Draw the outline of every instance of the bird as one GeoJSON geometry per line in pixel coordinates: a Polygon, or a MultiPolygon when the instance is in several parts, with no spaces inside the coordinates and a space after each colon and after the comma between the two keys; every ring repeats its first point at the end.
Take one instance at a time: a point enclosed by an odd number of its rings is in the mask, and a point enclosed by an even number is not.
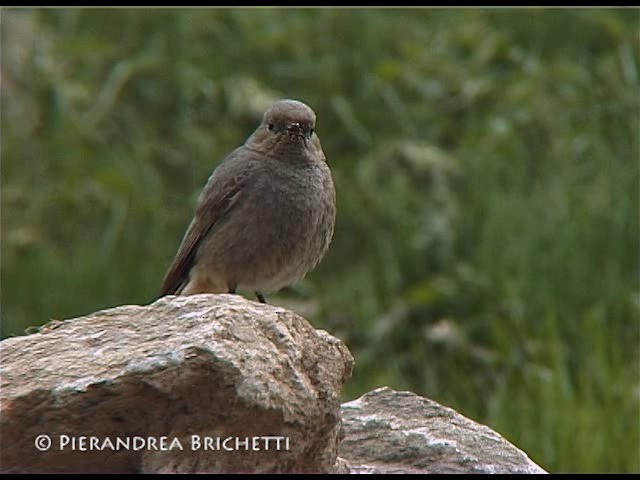
{"type": "Polygon", "coordinates": [[[336,215],[336,193],[331,172],[316,131],[316,113],[306,104],[298,100],[284,99],[275,102],[264,113],[261,123],[245,143],[231,152],[213,171],[200,195],[193,219],[188,227],[173,261],[165,274],[160,295],[190,295],[200,293],[236,293],[236,289],[253,291],[260,303],[267,303],[263,294],[275,292],[300,280],[323,259],[333,238],[336,215]]]}

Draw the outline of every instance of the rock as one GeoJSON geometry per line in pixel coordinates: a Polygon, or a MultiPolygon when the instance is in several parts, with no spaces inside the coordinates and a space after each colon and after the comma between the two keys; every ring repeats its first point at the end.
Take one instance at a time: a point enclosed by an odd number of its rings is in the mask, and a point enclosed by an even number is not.
{"type": "Polygon", "coordinates": [[[382,387],[340,407],[338,397],[342,385],[350,375],[354,359],[342,343],[295,314],[281,308],[255,303],[234,295],[198,295],[187,297],[165,297],[148,306],[123,306],[76,319],[51,322],[32,335],[0,341],[0,473],[32,473],[135,473],[301,472],[338,473],[545,473],[526,456],[494,431],[432,401],[410,393],[382,387]]]}
{"type": "Polygon", "coordinates": [[[33,335],[6,339],[0,343],[2,366],[0,397],[0,471],[28,473],[241,472],[331,472],[335,465],[340,419],[339,391],[344,381],[350,376],[353,360],[345,345],[322,330],[315,330],[304,318],[280,308],[255,303],[234,295],[198,295],[187,297],[165,297],[148,306],[121,306],[76,319],[50,323],[33,335]]]}
{"type": "Polygon", "coordinates": [[[343,436],[339,449],[340,459],[346,462],[351,473],[546,473],[523,453],[491,429],[470,420],[451,409],[410,392],[399,392],[383,387],[370,392],[356,400],[342,404],[343,436]]]}

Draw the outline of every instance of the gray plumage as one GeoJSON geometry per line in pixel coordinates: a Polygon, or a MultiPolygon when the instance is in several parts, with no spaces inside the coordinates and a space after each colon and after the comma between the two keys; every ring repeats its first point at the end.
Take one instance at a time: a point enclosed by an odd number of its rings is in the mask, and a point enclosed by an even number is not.
{"type": "Polygon", "coordinates": [[[306,104],[293,100],[280,100],[267,109],[261,124],[245,144],[232,152],[213,172],[200,196],[196,212],[173,262],[164,279],[160,295],[235,292],[236,288],[253,290],[263,302],[262,292],[274,292],[301,279],[320,262],[327,250],[333,235],[336,211],[334,186],[329,168],[315,130],[315,114],[306,104]]]}

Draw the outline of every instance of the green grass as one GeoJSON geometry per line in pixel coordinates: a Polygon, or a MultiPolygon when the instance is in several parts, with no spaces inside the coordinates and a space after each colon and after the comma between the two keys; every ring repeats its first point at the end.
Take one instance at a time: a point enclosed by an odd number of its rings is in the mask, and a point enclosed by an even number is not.
{"type": "Polygon", "coordinates": [[[189,221],[200,189],[219,160],[249,135],[269,101],[286,96],[307,102],[318,112],[318,131],[334,174],[338,193],[338,225],[329,255],[304,282],[270,299],[275,304],[311,304],[309,320],[344,340],[357,358],[354,375],[343,393],[346,400],[380,385],[412,390],[452,407],[502,433],[546,469],[556,472],[640,472],[640,322],[639,257],[640,19],[639,10],[586,9],[386,10],[367,9],[67,10],[1,10],[2,111],[2,336],[21,335],[27,327],[116,305],[152,301],[189,221]]]}

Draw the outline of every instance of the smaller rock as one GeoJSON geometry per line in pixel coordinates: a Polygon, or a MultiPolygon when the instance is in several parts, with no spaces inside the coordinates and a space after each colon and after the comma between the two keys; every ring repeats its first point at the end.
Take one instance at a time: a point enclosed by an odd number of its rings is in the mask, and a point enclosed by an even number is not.
{"type": "Polygon", "coordinates": [[[355,400],[342,404],[343,438],[338,451],[343,469],[345,460],[351,473],[483,473],[540,474],[546,472],[528,458],[526,454],[514,446],[496,432],[463,416],[451,409],[410,392],[399,392],[383,387],[372,391],[355,400]]]}

